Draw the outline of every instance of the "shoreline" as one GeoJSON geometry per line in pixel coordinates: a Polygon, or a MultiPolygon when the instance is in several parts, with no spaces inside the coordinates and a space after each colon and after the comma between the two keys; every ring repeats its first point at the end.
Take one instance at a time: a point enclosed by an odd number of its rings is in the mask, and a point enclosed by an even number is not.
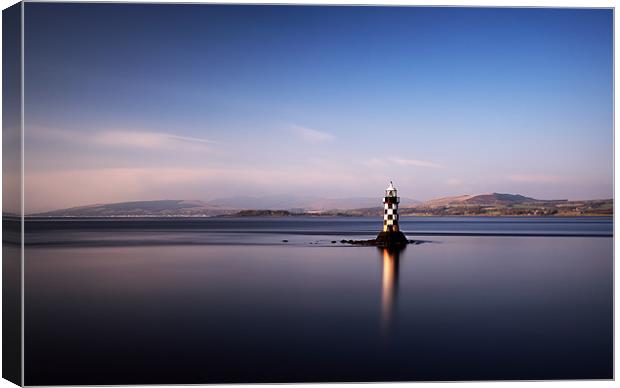
{"type": "MultiPolygon", "coordinates": [[[[361,215],[339,214],[301,214],[279,215],[218,215],[214,216],[200,215],[125,215],[103,216],[47,216],[25,215],[24,221],[49,220],[98,220],[121,219],[146,219],[153,220],[211,219],[255,219],[266,218],[270,219],[307,218],[375,218],[377,216],[361,215]]],[[[400,215],[401,219],[406,218],[481,218],[536,218],[540,219],[567,218],[613,218],[613,213],[609,214],[591,214],[577,215],[565,214],[543,215],[524,215],[514,214],[500,215],[478,214],[443,215],[423,214],[410,215],[410,214],[400,215]]],[[[21,220],[21,216],[3,215],[3,221],[17,221],[21,220]]]]}

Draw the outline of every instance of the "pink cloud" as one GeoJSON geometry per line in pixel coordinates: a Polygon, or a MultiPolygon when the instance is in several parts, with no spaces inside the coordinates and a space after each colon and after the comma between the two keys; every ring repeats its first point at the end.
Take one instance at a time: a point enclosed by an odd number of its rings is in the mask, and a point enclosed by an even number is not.
{"type": "Polygon", "coordinates": [[[329,133],[310,128],[305,127],[297,125],[291,125],[291,127],[303,140],[314,143],[329,141],[335,139],[335,136],[329,133]]]}
{"type": "Polygon", "coordinates": [[[163,149],[199,147],[203,148],[210,145],[217,144],[217,142],[207,139],[159,132],[136,130],[111,130],[87,131],[77,131],[49,128],[29,128],[26,132],[27,137],[34,137],[60,141],[67,143],[78,143],[109,148],[163,149]]]}

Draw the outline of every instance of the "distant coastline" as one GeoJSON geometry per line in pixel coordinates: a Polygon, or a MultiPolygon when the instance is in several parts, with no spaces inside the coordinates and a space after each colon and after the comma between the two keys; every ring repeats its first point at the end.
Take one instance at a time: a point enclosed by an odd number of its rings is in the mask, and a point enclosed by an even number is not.
{"type": "MultiPolygon", "coordinates": [[[[534,217],[546,216],[571,217],[613,216],[613,207],[606,207],[607,201],[593,201],[595,204],[570,207],[570,210],[555,208],[549,204],[526,206],[522,206],[518,208],[485,206],[476,208],[468,207],[416,208],[405,208],[401,210],[401,217],[427,217],[458,216],[469,217],[503,217],[507,216],[534,217]]],[[[287,217],[304,216],[327,217],[377,217],[382,215],[382,208],[372,209],[339,210],[316,212],[295,212],[284,210],[244,210],[231,214],[221,215],[217,217],[287,217]]]]}
{"type": "MultiPolygon", "coordinates": [[[[275,203],[269,207],[235,206],[235,204],[221,204],[214,202],[179,200],[154,200],[91,205],[57,210],[41,213],[28,214],[27,218],[174,218],[237,217],[377,217],[383,217],[383,208],[379,206],[353,207],[359,203],[353,203],[347,208],[346,203],[338,202],[342,207],[321,207],[299,203],[289,203],[289,207],[282,203],[275,203]]],[[[613,216],[613,199],[571,201],[567,200],[541,200],[519,195],[494,193],[479,195],[468,195],[441,198],[424,202],[410,203],[399,208],[400,217],[423,216],[485,216],[490,217],[513,216],[563,216],[568,217],[613,216]]],[[[12,218],[7,214],[3,215],[7,218],[12,218]]]]}

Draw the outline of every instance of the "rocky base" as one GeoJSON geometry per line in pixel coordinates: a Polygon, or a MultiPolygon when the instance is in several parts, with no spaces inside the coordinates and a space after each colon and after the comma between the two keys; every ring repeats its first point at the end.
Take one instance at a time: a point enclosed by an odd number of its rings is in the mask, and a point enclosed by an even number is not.
{"type": "Polygon", "coordinates": [[[389,248],[403,247],[409,244],[414,244],[418,242],[414,240],[408,240],[402,232],[398,231],[399,232],[380,232],[376,239],[368,240],[341,240],[340,243],[345,243],[357,245],[382,247],[389,248]]]}
{"type": "Polygon", "coordinates": [[[409,242],[405,235],[399,231],[397,232],[380,232],[376,238],[377,246],[386,247],[398,247],[407,245],[409,242]]]}

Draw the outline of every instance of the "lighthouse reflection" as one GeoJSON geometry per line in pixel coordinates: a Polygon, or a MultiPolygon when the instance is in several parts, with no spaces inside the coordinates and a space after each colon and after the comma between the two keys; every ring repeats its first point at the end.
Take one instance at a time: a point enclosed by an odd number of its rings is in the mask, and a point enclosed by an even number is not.
{"type": "Polygon", "coordinates": [[[399,270],[399,266],[400,254],[404,248],[379,248],[381,253],[382,261],[382,299],[381,306],[382,312],[381,316],[382,330],[385,334],[389,333],[394,323],[398,290],[399,270]]]}

